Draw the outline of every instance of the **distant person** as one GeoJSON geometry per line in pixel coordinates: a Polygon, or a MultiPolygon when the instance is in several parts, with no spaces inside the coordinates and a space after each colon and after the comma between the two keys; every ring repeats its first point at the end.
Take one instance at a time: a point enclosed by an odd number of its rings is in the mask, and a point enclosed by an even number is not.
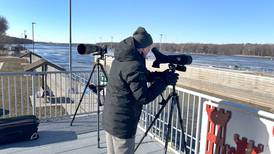
{"type": "Polygon", "coordinates": [[[151,36],[143,27],[139,27],[133,34],[133,35],[121,41],[113,54],[115,58],[112,63],[109,75],[109,80],[107,85],[106,98],[104,105],[103,116],[103,128],[105,129],[106,133],[107,150],[108,154],[133,154],[135,146],[135,136],[139,119],[143,105],[153,101],[158,95],[162,93],[169,84],[176,84],[178,78],[178,74],[172,73],[165,71],[162,73],[157,72],[157,76],[146,69],[145,62],[145,58],[152,48],[153,41],[151,36]],[[151,82],[151,85],[148,87],[146,82],[151,82]]]}

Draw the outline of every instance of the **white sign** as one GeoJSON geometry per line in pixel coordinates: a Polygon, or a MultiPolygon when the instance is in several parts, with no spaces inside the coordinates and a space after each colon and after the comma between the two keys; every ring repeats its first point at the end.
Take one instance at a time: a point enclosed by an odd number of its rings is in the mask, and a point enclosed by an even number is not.
{"type": "Polygon", "coordinates": [[[258,153],[265,154],[274,154],[274,118],[274,114],[268,113],[264,116],[260,115],[259,112],[264,112],[250,107],[229,102],[214,103],[210,102],[204,102],[203,110],[200,149],[201,154],[220,153],[224,151],[238,154],[243,153],[250,153],[254,154],[258,153]]]}

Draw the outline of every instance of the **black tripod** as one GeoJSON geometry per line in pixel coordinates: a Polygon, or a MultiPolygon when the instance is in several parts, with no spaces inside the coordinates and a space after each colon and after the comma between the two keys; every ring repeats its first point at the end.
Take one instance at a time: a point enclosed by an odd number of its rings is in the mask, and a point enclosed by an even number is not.
{"type": "MultiPolygon", "coordinates": [[[[152,127],[153,125],[159,117],[165,107],[168,103],[171,98],[171,104],[168,123],[168,128],[165,141],[165,154],[167,153],[167,148],[170,137],[171,126],[172,120],[173,110],[175,105],[177,105],[178,115],[181,128],[182,132],[183,146],[183,152],[184,150],[186,154],[187,152],[186,148],[185,137],[183,127],[183,122],[182,118],[181,113],[178,94],[176,93],[175,89],[175,85],[171,85],[173,86],[173,90],[169,95],[166,100],[162,97],[164,99],[159,104],[163,105],[162,106],[158,112],[155,116],[155,117],[144,134],[144,135],[136,147],[135,150],[136,151],[144,139],[147,135],[149,131],[152,127]]],[[[169,68],[173,73],[175,70],[175,66],[172,64],[170,64],[169,68]]]]}
{"type": "Polygon", "coordinates": [[[100,91],[106,86],[104,85],[100,85],[100,79],[99,81],[100,75],[100,71],[101,69],[103,73],[105,78],[106,78],[106,81],[108,81],[107,75],[102,64],[100,63],[100,59],[104,60],[103,59],[103,55],[101,55],[98,59],[97,57],[96,63],[95,63],[91,72],[89,78],[82,94],[78,105],[75,112],[72,120],[70,124],[72,126],[74,120],[78,110],[80,106],[86,91],[88,87],[95,93],[97,94],[97,138],[98,144],[97,142],[97,147],[100,148],[100,114],[100,106],[102,106],[102,104],[100,98],[100,91]],[[90,81],[94,72],[97,67],[97,85],[90,84],[90,81]]]}

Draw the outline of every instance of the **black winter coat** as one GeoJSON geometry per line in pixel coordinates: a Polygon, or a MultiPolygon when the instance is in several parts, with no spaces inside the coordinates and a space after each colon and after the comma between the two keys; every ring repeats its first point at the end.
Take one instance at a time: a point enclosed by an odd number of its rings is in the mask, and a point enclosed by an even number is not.
{"type": "Polygon", "coordinates": [[[159,94],[163,92],[166,87],[166,83],[159,79],[153,82],[149,88],[147,84],[150,72],[146,69],[144,57],[136,50],[134,43],[134,39],[130,37],[119,43],[119,47],[115,51],[114,55],[115,59],[113,60],[110,71],[106,94],[106,99],[104,104],[103,117],[103,128],[109,133],[119,138],[125,139],[134,137],[136,133],[137,126],[141,112],[143,103],[144,105],[154,100],[159,94]]]}

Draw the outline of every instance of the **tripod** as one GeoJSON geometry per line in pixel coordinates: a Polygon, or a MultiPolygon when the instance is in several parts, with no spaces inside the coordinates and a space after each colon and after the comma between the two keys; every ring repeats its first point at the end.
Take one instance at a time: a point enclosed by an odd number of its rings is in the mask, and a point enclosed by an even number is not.
{"type": "MultiPolygon", "coordinates": [[[[175,89],[175,85],[172,85],[173,90],[172,91],[169,95],[166,100],[165,100],[162,95],[163,100],[159,104],[163,105],[162,106],[158,112],[155,116],[155,117],[144,134],[144,135],[136,147],[135,150],[136,151],[144,139],[147,135],[149,131],[152,127],[153,125],[159,117],[161,113],[165,107],[168,103],[171,98],[170,114],[169,112],[168,126],[167,126],[168,128],[165,141],[165,154],[167,153],[167,148],[170,137],[171,126],[172,120],[173,110],[175,105],[177,105],[178,114],[180,125],[182,131],[183,147],[183,152],[184,150],[187,154],[185,139],[185,137],[183,127],[183,122],[182,118],[181,113],[178,94],[176,93],[175,89]]],[[[175,71],[175,67],[171,67],[173,68],[170,68],[173,73],[175,71]]]]}
{"type": "Polygon", "coordinates": [[[101,69],[107,81],[108,81],[107,75],[102,64],[100,63],[100,59],[103,59],[103,55],[100,56],[102,57],[97,58],[89,77],[89,78],[82,94],[78,105],[75,112],[72,120],[70,124],[72,126],[73,123],[75,119],[75,117],[79,108],[81,104],[86,91],[88,87],[92,89],[92,91],[96,93],[97,95],[97,142],[97,147],[100,148],[100,121],[100,106],[102,106],[102,104],[100,98],[100,92],[103,88],[106,85],[100,85],[99,76],[100,78],[100,69],[101,69]],[[90,85],[90,81],[96,68],[97,68],[97,84],[96,86],[92,85],[90,85]]]}

